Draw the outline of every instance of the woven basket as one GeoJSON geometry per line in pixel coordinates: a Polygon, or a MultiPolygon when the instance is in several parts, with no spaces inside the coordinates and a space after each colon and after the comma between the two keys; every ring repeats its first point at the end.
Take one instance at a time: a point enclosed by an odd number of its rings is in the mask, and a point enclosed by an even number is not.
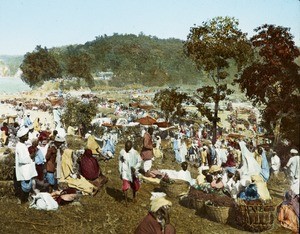
{"type": "Polygon", "coordinates": [[[216,222],[223,223],[223,224],[227,223],[227,219],[228,221],[230,207],[218,206],[213,206],[210,201],[206,201],[205,204],[205,209],[207,214],[210,219],[216,222]]]}
{"type": "Polygon", "coordinates": [[[184,193],[188,192],[189,187],[189,183],[187,181],[181,180],[175,179],[177,180],[173,180],[172,183],[164,182],[166,181],[161,181],[160,184],[161,187],[167,195],[167,196],[171,198],[175,198],[184,193]]]}
{"type": "Polygon", "coordinates": [[[197,212],[202,214],[205,213],[205,201],[200,199],[195,198],[194,200],[195,204],[195,208],[197,212]]]}
{"type": "Polygon", "coordinates": [[[242,202],[237,202],[236,207],[236,218],[237,224],[238,224],[244,228],[245,230],[253,232],[260,232],[268,230],[272,228],[273,226],[276,215],[276,209],[277,205],[271,202],[272,203],[266,204],[246,204],[242,202]]]}

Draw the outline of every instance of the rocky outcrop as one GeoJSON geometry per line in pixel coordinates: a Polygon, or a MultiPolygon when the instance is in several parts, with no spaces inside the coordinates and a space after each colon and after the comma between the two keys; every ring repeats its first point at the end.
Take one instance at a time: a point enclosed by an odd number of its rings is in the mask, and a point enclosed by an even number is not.
{"type": "Polygon", "coordinates": [[[10,70],[8,66],[2,61],[0,59],[0,77],[6,77],[10,76],[10,70]]]}

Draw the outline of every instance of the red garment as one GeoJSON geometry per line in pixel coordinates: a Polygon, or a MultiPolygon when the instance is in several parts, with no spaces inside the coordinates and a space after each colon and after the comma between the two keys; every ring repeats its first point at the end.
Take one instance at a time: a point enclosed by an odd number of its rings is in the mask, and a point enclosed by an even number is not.
{"type": "Polygon", "coordinates": [[[145,160],[149,160],[153,158],[153,145],[152,138],[148,132],[147,131],[144,135],[143,140],[143,147],[141,153],[141,157],[145,162],[145,160]]]}
{"type": "Polygon", "coordinates": [[[100,169],[99,164],[96,158],[92,156],[92,151],[88,149],[86,149],[79,163],[79,168],[80,174],[88,180],[92,180],[91,181],[95,180],[99,177],[100,173],[100,169]]]}
{"type": "Polygon", "coordinates": [[[1,129],[1,131],[4,131],[6,136],[10,135],[8,134],[9,132],[9,130],[7,126],[2,126],[1,129]]]}
{"type": "Polygon", "coordinates": [[[41,141],[49,139],[49,137],[51,133],[46,131],[42,131],[42,133],[41,131],[38,138],[40,142],[41,141]]]}
{"type": "Polygon", "coordinates": [[[231,153],[229,153],[227,157],[227,160],[225,164],[225,167],[235,167],[236,165],[235,158],[234,160],[234,155],[231,153]]]}
{"type": "Polygon", "coordinates": [[[141,221],[139,225],[136,229],[134,233],[137,234],[175,234],[176,232],[176,231],[173,225],[169,224],[166,225],[163,233],[161,226],[155,218],[149,213],[148,214],[142,221],[141,221]]]}
{"type": "Polygon", "coordinates": [[[127,180],[123,179],[122,182],[123,182],[122,185],[122,191],[127,191],[130,187],[133,191],[137,192],[138,191],[140,187],[140,183],[138,179],[137,178],[133,178],[133,182],[131,182],[127,180]]]}
{"type": "Polygon", "coordinates": [[[48,149],[46,155],[46,168],[47,172],[53,173],[55,172],[56,164],[57,149],[56,149],[55,145],[50,145],[48,149]]]}
{"type": "Polygon", "coordinates": [[[37,165],[36,163],[37,178],[38,180],[43,181],[44,179],[44,164],[37,165]]]}
{"type": "Polygon", "coordinates": [[[31,154],[36,153],[38,149],[37,148],[36,146],[29,146],[28,148],[29,154],[31,154]]]}

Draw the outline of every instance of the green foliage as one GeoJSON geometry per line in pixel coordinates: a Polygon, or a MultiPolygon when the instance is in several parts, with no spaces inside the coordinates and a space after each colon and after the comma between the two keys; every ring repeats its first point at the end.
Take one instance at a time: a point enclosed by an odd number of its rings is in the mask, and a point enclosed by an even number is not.
{"type": "Polygon", "coordinates": [[[154,86],[172,83],[185,83],[183,82],[195,83],[197,74],[194,66],[192,62],[184,56],[182,49],[182,41],[175,39],[167,39],[165,40],[141,34],[137,36],[132,34],[124,35],[114,34],[113,36],[109,37],[105,35],[96,38],[94,41],[86,43],[81,49],[83,49],[94,56],[95,60],[93,64],[93,72],[96,73],[100,71],[111,71],[115,74],[110,84],[112,85],[121,86],[125,84],[141,84],[149,86],[154,86]]]}
{"type": "Polygon", "coordinates": [[[20,67],[23,73],[21,79],[31,87],[41,84],[45,81],[53,78],[57,78],[61,76],[61,69],[58,62],[53,55],[49,52],[47,48],[43,48],[38,45],[32,53],[26,53],[23,61],[20,67]]]}
{"type": "Polygon", "coordinates": [[[271,25],[264,25],[254,30],[258,33],[251,38],[253,46],[258,52],[259,58],[246,68],[241,76],[237,81],[240,85],[242,91],[245,91],[247,96],[252,100],[254,104],[264,104],[263,117],[266,128],[273,132],[277,138],[281,135],[285,138],[290,140],[293,144],[300,145],[300,133],[299,129],[300,117],[300,110],[299,106],[300,96],[299,92],[300,88],[300,67],[294,62],[297,57],[299,58],[300,53],[299,49],[295,46],[292,35],[289,33],[289,29],[283,27],[271,25]]]}
{"type": "Polygon", "coordinates": [[[66,127],[71,126],[77,126],[82,125],[86,129],[91,127],[90,123],[97,113],[97,103],[93,102],[91,102],[85,103],[80,100],[76,98],[71,98],[69,99],[68,99],[66,104],[66,108],[62,116],[62,121],[63,123],[66,127]]]}
{"type": "Polygon", "coordinates": [[[228,75],[233,71],[228,69],[231,63],[236,63],[239,72],[248,61],[252,54],[251,44],[248,41],[245,34],[238,29],[238,22],[236,19],[228,17],[217,17],[205,22],[200,26],[191,27],[190,32],[184,45],[185,52],[194,62],[197,68],[206,72],[207,73],[212,85],[203,86],[197,90],[194,100],[200,112],[213,122],[214,134],[214,141],[216,138],[216,124],[219,120],[218,116],[219,102],[225,99],[226,95],[233,93],[233,90],[229,89],[227,85],[228,81],[228,75]],[[213,113],[204,105],[208,102],[213,102],[215,105],[213,113]]]}
{"type": "Polygon", "coordinates": [[[66,61],[67,67],[67,75],[75,77],[79,78],[77,79],[83,78],[89,86],[89,87],[93,87],[94,85],[94,80],[91,74],[92,60],[92,56],[86,52],[77,49],[76,47],[70,46],[67,51],[66,61]]]}
{"type": "Polygon", "coordinates": [[[99,36],[94,40],[83,45],[74,45],[50,49],[49,51],[38,46],[33,53],[27,53],[25,62],[22,66],[24,71],[24,80],[33,84],[31,85],[39,85],[45,80],[56,78],[58,74],[64,78],[75,77],[79,80],[85,80],[89,87],[94,87],[94,82],[92,75],[96,76],[100,72],[112,71],[114,75],[109,84],[120,87],[127,85],[141,84],[148,86],[158,86],[170,84],[196,84],[199,77],[204,75],[198,72],[192,61],[186,57],[182,49],[183,41],[176,39],[160,39],[142,34],[137,35],[129,34],[121,35],[115,34],[112,36],[99,36]],[[45,51],[55,59],[56,65],[59,69],[59,73],[52,74],[57,69],[52,69],[46,62],[49,57],[45,58],[45,51]]]}
{"type": "Polygon", "coordinates": [[[14,174],[14,170],[15,162],[14,153],[12,152],[10,152],[9,155],[5,156],[5,157],[0,163],[0,180],[13,180],[14,174]]]}
{"type": "Polygon", "coordinates": [[[161,90],[157,93],[156,93],[153,101],[158,105],[165,115],[168,122],[170,117],[171,118],[176,118],[183,117],[186,113],[186,112],[182,105],[183,102],[189,100],[189,98],[187,94],[183,92],[177,92],[178,88],[170,88],[162,90],[161,90]]]}

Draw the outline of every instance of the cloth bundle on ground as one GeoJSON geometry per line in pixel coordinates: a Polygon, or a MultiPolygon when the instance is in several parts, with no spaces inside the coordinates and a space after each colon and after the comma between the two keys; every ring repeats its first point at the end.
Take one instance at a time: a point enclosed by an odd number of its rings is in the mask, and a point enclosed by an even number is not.
{"type": "Polygon", "coordinates": [[[267,187],[267,183],[263,180],[262,176],[258,175],[255,175],[251,176],[251,179],[256,186],[257,187],[257,191],[261,199],[266,200],[270,200],[271,198],[270,194],[267,187]]]}
{"type": "Polygon", "coordinates": [[[239,196],[242,200],[251,201],[257,200],[259,199],[259,195],[257,191],[257,188],[255,184],[250,184],[250,185],[246,187],[245,191],[241,192],[239,196]]]}
{"type": "Polygon", "coordinates": [[[93,151],[91,152],[94,154],[99,154],[101,151],[101,149],[99,145],[96,141],[94,136],[92,135],[90,135],[87,140],[87,148],[93,151]]]}
{"type": "Polygon", "coordinates": [[[77,189],[73,188],[67,188],[60,191],[54,191],[51,195],[59,205],[64,205],[74,201],[76,199],[80,197],[82,195],[80,194],[79,194],[77,189]]]}
{"type": "Polygon", "coordinates": [[[65,182],[67,183],[69,187],[78,189],[78,190],[82,191],[83,195],[87,195],[87,194],[91,195],[94,193],[95,187],[94,185],[93,185],[87,180],[82,176],[79,178],[76,177],[76,175],[73,170],[73,162],[72,158],[73,150],[69,149],[66,149],[63,154],[62,156],[62,160],[61,164],[62,168],[62,174],[60,180],[60,182],[65,182]]]}
{"type": "Polygon", "coordinates": [[[170,179],[175,179],[184,180],[190,183],[190,185],[192,185],[196,183],[195,179],[192,179],[190,172],[187,169],[186,171],[182,170],[179,171],[166,169],[164,169],[160,170],[161,173],[166,174],[167,174],[170,179]]]}
{"type": "Polygon", "coordinates": [[[53,210],[57,210],[58,208],[58,203],[54,200],[50,194],[45,192],[41,192],[31,198],[34,198],[29,207],[32,208],[34,208],[40,210],[48,210],[46,211],[53,210]]]}

